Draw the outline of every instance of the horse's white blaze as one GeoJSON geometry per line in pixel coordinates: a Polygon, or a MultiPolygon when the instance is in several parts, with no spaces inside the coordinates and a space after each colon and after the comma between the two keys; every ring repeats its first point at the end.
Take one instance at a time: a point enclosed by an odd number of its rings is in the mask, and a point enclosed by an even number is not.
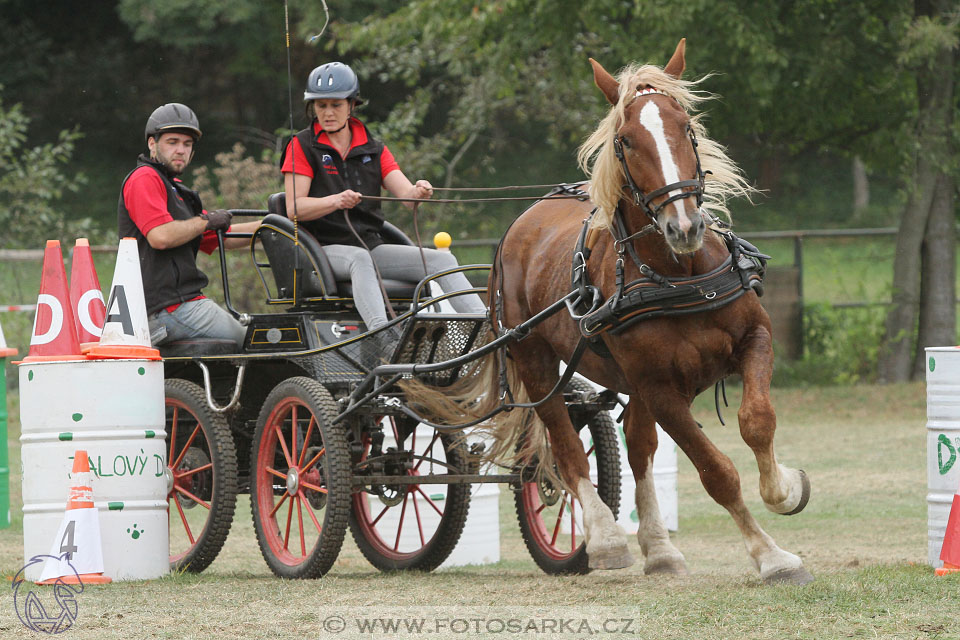
{"type": "MultiPolygon", "coordinates": [[[[658,107],[651,99],[642,108],[639,116],[640,124],[649,131],[655,142],[661,166],[661,170],[666,184],[671,184],[679,181],[678,169],[673,157],[672,151],[666,139],[663,123],[658,107]]],[[[677,212],[679,229],[686,234],[692,227],[692,223],[683,208],[681,199],[671,203],[677,212]]],[[[672,196],[680,192],[680,190],[673,190],[667,195],[672,196]]]]}

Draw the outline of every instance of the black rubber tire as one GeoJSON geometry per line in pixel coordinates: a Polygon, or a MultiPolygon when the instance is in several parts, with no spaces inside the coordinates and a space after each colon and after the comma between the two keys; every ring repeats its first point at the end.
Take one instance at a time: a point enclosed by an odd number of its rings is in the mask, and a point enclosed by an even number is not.
{"type": "MultiPolygon", "coordinates": [[[[368,494],[362,490],[353,493],[349,523],[352,535],[359,549],[370,563],[379,570],[387,572],[405,570],[432,571],[445,561],[454,549],[462,534],[469,511],[471,484],[447,484],[443,513],[431,537],[417,550],[402,552],[391,548],[381,535],[388,531],[379,532],[371,521],[369,510],[364,510],[362,501],[368,499],[368,494]]],[[[465,442],[455,443],[455,436],[441,433],[434,447],[441,446],[446,457],[446,461],[461,473],[465,470],[467,452],[465,442]]],[[[409,447],[412,440],[409,436],[404,443],[409,447]]],[[[445,474],[451,471],[445,467],[441,467],[445,474]]],[[[414,518],[420,519],[419,513],[414,511],[414,518]]],[[[391,537],[399,531],[391,529],[391,537]]],[[[402,504],[391,508],[403,509],[402,504]]],[[[406,494],[414,499],[416,494],[406,494]]],[[[432,455],[437,455],[435,448],[432,455]]]]}
{"type": "MultiPolygon", "coordinates": [[[[209,491],[209,513],[200,534],[194,535],[195,543],[184,552],[171,555],[170,568],[172,572],[186,571],[200,573],[214,561],[228,537],[235,511],[237,487],[237,466],[235,446],[227,420],[208,406],[203,389],[190,381],[179,379],[167,379],[165,383],[166,429],[165,450],[170,457],[174,410],[177,406],[177,443],[172,453],[177,457],[197,425],[201,428],[190,445],[190,450],[198,449],[212,465],[212,469],[189,476],[191,490],[199,480],[209,491]]],[[[180,509],[204,509],[191,499],[184,499],[174,489],[168,497],[170,527],[182,526],[185,534],[187,530],[180,511],[172,501],[180,502],[180,509]]],[[[176,460],[167,459],[168,469],[176,460]]],[[[183,471],[185,459],[177,466],[183,471]]]]}
{"type": "MultiPolygon", "coordinates": [[[[251,453],[250,489],[253,524],[262,555],[272,571],[279,577],[293,579],[320,578],[331,568],[340,551],[346,531],[350,505],[351,474],[347,442],[342,429],[331,422],[337,414],[336,404],[329,393],[319,382],[307,377],[292,377],[278,384],[264,402],[253,438],[251,453]],[[287,475],[294,466],[299,473],[298,492],[292,495],[299,497],[298,517],[304,526],[299,558],[287,549],[294,503],[298,497],[291,498],[286,526],[282,526],[279,519],[269,513],[272,508],[278,515],[284,506],[275,504],[274,495],[287,496],[291,495],[280,479],[268,472],[268,467],[287,475]],[[292,416],[294,407],[297,411],[298,436],[305,439],[298,450],[304,452],[308,447],[319,462],[313,466],[302,452],[292,466],[286,462],[286,454],[276,438],[276,425],[282,425],[292,416]],[[318,471],[316,479],[312,479],[325,493],[311,490],[309,497],[299,483],[305,481],[307,471],[318,471]],[[302,517],[303,502],[314,519],[313,509],[324,512],[315,523],[302,517]],[[322,506],[312,506],[314,499],[322,502],[322,506]],[[280,546],[280,536],[285,536],[284,546],[280,546]],[[314,543],[308,548],[305,543],[308,538],[314,543]]],[[[291,437],[290,458],[297,458],[291,437]]]]}
{"type": "MultiPolygon", "coordinates": [[[[538,490],[538,482],[522,483],[520,490],[514,493],[515,505],[523,540],[535,563],[546,573],[554,575],[571,574],[585,574],[590,572],[586,550],[583,542],[574,550],[564,553],[550,546],[544,538],[542,521],[531,499],[538,490]]],[[[620,462],[616,428],[607,411],[600,411],[587,419],[579,418],[571,414],[574,426],[578,432],[584,427],[588,428],[594,445],[592,456],[596,456],[598,476],[597,490],[601,499],[612,510],[615,519],[619,511],[620,495],[620,462]]],[[[567,391],[594,391],[593,387],[581,379],[573,377],[567,387],[567,391]]]]}

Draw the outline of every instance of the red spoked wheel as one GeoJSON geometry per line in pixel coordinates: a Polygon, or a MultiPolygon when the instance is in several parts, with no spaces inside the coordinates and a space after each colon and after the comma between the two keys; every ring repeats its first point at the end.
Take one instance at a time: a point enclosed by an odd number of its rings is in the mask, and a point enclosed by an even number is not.
{"type": "MultiPolygon", "coordinates": [[[[533,559],[542,570],[550,574],[583,574],[589,572],[582,521],[582,511],[579,501],[566,489],[555,485],[545,477],[536,481],[524,482],[514,498],[522,536],[533,559]]],[[[579,433],[585,426],[589,431],[591,444],[585,449],[597,479],[595,485],[601,498],[611,509],[615,517],[619,509],[620,493],[620,465],[616,429],[607,412],[601,411],[584,415],[571,411],[571,420],[579,433]]],[[[589,391],[593,388],[582,380],[572,379],[567,390],[589,391]]]]}
{"type": "Polygon", "coordinates": [[[335,403],[325,388],[315,380],[296,376],[282,382],[273,389],[264,403],[254,436],[251,457],[251,506],[255,531],[262,555],[273,572],[283,578],[315,578],[324,575],[336,560],[345,534],[349,512],[351,476],[346,438],[340,428],[331,422],[337,413],[335,403]]]}
{"type": "MultiPolygon", "coordinates": [[[[440,565],[452,552],[461,536],[468,513],[470,497],[470,484],[391,484],[387,482],[371,484],[353,493],[350,517],[350,528],[356,544],[370,563],[382,571],[411,570],[431,571],[440,565]]],[[[465,473],[466,444],[456,441],[455,437],[423,426],[401,439],[395,421],[387,420],[381,456],[371,456],[371,433],[365,432],[363,436],[363,453],[355,468],[355,477],[360,478],[366,474],[406,477],[418,477],[465,473]]]]}
{"type": "Polygon", "coordinates": [[[237,487],[237,465],[234,441],[224,417],[210,409],[202,389],[194,383],[180,379],[165,380],[167,473],[168,487],[169,551],[171,571],[201,572],[215,559],[225,542],[231,526],[235,508],[237,487]]]}

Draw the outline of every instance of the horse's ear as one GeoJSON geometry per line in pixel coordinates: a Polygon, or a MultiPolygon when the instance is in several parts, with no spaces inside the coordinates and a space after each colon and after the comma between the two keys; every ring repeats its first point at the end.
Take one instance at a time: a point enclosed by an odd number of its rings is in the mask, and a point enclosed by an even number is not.
{"type": "Polygon", "coordinates": [[[616,105],[619,100],[619,83],[603,68],[601,64],[592,58],[589,58],[590,62],[593,68],[595,84],[604,94],[607,99],[612,105],[616,105]]]}
{"type": "Polygon", "coordinates": [[[665,73],[675,78],[679,79],[685,68],[685,38],[680,40],[674,53],[670,60],[664,68],[665,73]]]}

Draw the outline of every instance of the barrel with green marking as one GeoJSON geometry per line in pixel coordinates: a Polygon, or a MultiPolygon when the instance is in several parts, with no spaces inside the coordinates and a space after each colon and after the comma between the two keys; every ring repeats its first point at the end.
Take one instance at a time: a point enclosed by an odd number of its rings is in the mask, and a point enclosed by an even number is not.
{"type": "Polygon", "coordinates": [[[943,566],[939,556],[954,494],[960,492],[960,347],[930,347],[925,350],[927,390],[927,467],[928,489],[927,499],[928,511],[928,563],[935,567],[943,566]]]}
{"type": "Polygon", "coordinates": [[[95,506],[99,514],[105,574],[116,580],[146,579],[164,576],[168,571],[167,475],[163,369],[162,363],[139,360],[92,360],[84,361],[23,363],[19,366],[23,497],[24,558],[56,552],[54,538],[64,514],[75,450],[86,450],[90,461],[95,506]]]}

